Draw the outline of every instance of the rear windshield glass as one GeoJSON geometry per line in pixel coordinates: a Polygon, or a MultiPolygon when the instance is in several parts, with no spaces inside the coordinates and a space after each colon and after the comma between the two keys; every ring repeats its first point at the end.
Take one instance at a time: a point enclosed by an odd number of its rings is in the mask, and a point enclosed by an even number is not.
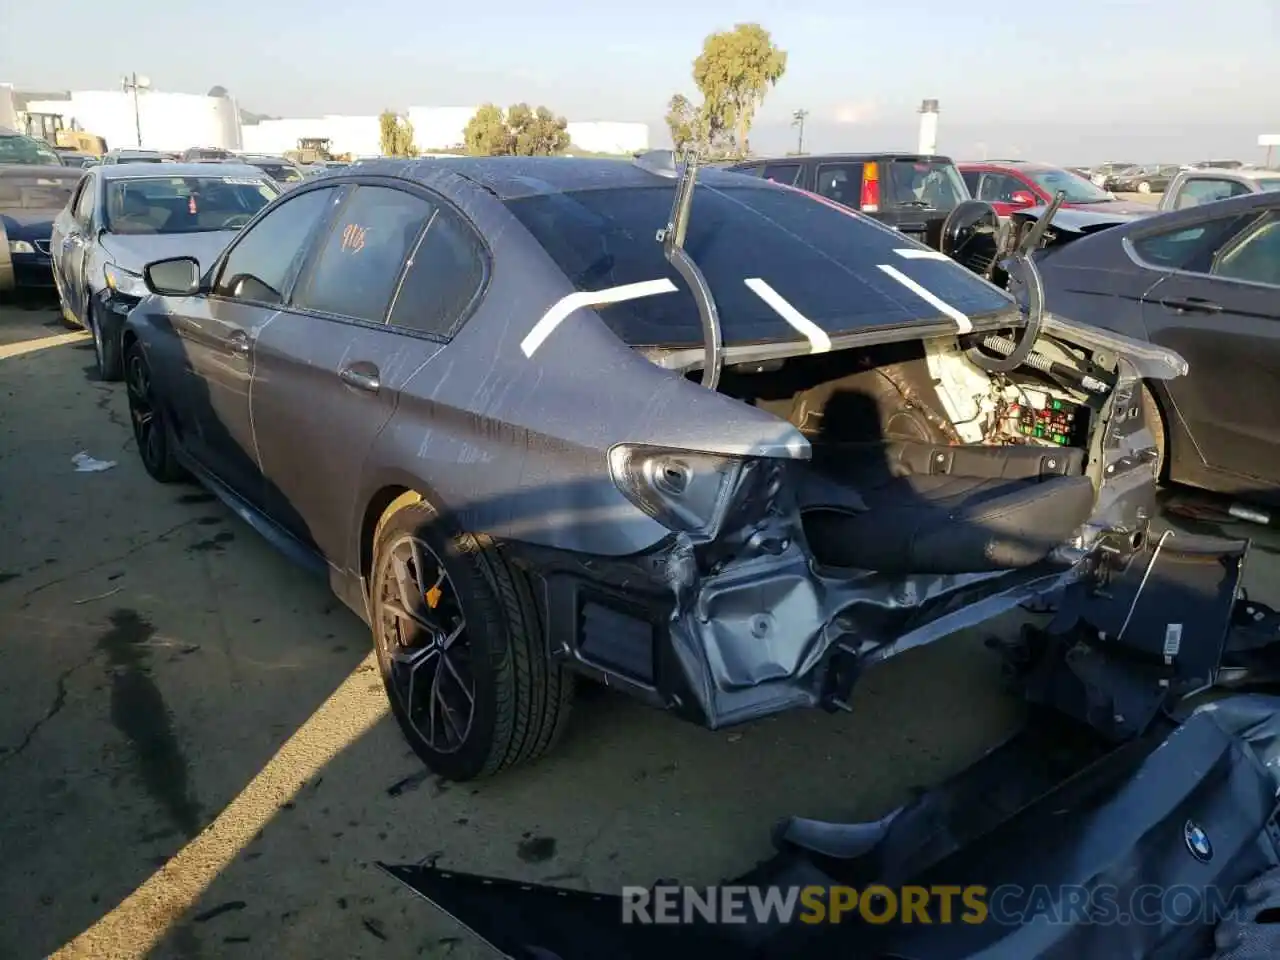
{"type": "Polygon", "coordinates": [[[1052,196],[1060,192],[1065,193],[1064,203],[1083,204],[1107,202],[1113,199],[1112,195],[1096,186],[1088,180],[1070,171],[1048,169],[1050,170],[1028,170],[1027,175],[1052,196]]]}
{"type": "Polygon", "coordinates": [[[0,176],[0,209],[7,210],[23,209],[56,210],[63,208],[67,203],[80,177],[78,169],[74,176],[0,176]]]}
{"type": "Polygon", "coordinates": [[[263,179],[239,177],[148,177],[110,181],[107,185],[106,208],[106,229],[116,234],[159,234],[186,233],[238,229],[279,193],[263,179]]]}
{"type": "Polygon", "coordinates": [[[62,160],[54,150],[37,139],[17,135],[0,135],[0,164],[62,165],[62,160]]]}
{"type": "Polygon", "coordinates": [[[1260,178],[1255,181],[1258,185],[1261,191],[1269,192],[1280,191],[1280,177],[1274,178],[1260,178]]]}
{"type": "MultiPolygon", "coordinates": [[[[726,344],[799,340],[797,331],[745,284],[748,279],[761,279],[800,313],[832,335],[940,318],[943,312],[879,265],[884,264],[956,309],[973,317],[1007,310],[1011,303],[1004,294],[950,260],[902,256],[897,249],[920,250],[901,234],[842,207],[797,190],[753,180],[741,187],[714,188],[700,183],[695,190],[685,248],[704,273],[719,308],[726,344]]],[[[664,256],[655,235],[668,221],[673,198],[673,185],[577,191],[507,200],[508,207],[581,292],[663,278],[671,279],[678,291],[597,308],[599,315],[619,337],[632,345],[679,346],[701,344],[702,334],[695,300],[664,256]]]]}
{"type": "Polygon", "coordinates": [[[882,196],[882,204],[904,205],[928,209],[950,210],[968,197],[967,189],[955,165],[948,161],[937,161],[898,159],[881,164],[882,168],[887,168],[887,178],[881,173],[882,181],[887,180],[888,196],[882,196]]]}

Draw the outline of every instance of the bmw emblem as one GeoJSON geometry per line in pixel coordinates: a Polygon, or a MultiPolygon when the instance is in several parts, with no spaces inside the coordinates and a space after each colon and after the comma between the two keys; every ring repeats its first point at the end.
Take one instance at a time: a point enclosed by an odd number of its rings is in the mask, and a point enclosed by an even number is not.
{"type": "Polygon", "coordinates": [[[1192,820],[1187,820],[1184,825],[1184,841],[1188,850],[1194,858],[1203,863],[1207,863],[1212,859],[1213,853],[1212,844],[1208,836],[1202,828],[1192,820]]]}

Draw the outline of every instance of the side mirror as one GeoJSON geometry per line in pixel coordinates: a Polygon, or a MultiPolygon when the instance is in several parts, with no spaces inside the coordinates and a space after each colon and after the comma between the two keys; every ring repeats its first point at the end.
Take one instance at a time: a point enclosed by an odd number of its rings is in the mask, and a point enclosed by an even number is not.
{"type": "Polygon", "coordinates": [[[1037,198],[1031,193],[1027,191],[1015,191],[1012,195],[1011,199],[1014,204],[1023,207],[1035,206],[1038,202],[1037,198]]]}
{"type": "Polygon", "coordinates": [[[184,297],[199,293],[201,274],[199,262],[192,257],[178,257],[152,262],[144,267],[143,275],[146,286],[151,293],[166,296],[184,297]]]}

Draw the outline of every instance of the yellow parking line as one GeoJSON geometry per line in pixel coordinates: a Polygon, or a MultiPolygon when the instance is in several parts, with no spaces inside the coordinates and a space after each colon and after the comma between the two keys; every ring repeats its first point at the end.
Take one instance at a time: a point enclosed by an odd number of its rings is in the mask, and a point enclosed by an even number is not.
{"type": "Polygon", "coordinates": [[[52,955],[50,959],[132,960],[146,957],[174,923],[195,904],[220,873],[297,792],[343,750],[365,735],[387,712],[387,701],[383,693],[369,694],[370,683],[376,681],[376,662],[371,653],[280,749],[236,798],[195,838],[116,907],[52,955]]]}
{"type": "Polygon", "coordinates": [[[81,342],[90,338],[88,331],[77,331],[4,345],[0,345],[0,360],[6,359],[62,345],[81,342]]]}

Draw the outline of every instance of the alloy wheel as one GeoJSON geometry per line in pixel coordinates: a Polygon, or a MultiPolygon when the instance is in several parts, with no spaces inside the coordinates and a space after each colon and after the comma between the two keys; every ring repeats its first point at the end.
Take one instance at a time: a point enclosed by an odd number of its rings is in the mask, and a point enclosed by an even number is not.
{"type": "Polygon", "coordinates": [[[440,754],[454,753],[466,743],[475,718],[476,688],[464,613],[455,587],[437,556],[421,539],[407,535],[390,546],[389,570],[377,599],[377,625],[391,691],[409,724],[429,749],[440,754]]]}
{"type": "Polygon", "coordinates": [[[164,461],[164,446],[163,422],[158,417],[154,402],[149,371],[145,360],[139,350],[130,354],[126,374],[126,389],[133,431],[140,455],[148,466],[157,467],[164,461]]]}

